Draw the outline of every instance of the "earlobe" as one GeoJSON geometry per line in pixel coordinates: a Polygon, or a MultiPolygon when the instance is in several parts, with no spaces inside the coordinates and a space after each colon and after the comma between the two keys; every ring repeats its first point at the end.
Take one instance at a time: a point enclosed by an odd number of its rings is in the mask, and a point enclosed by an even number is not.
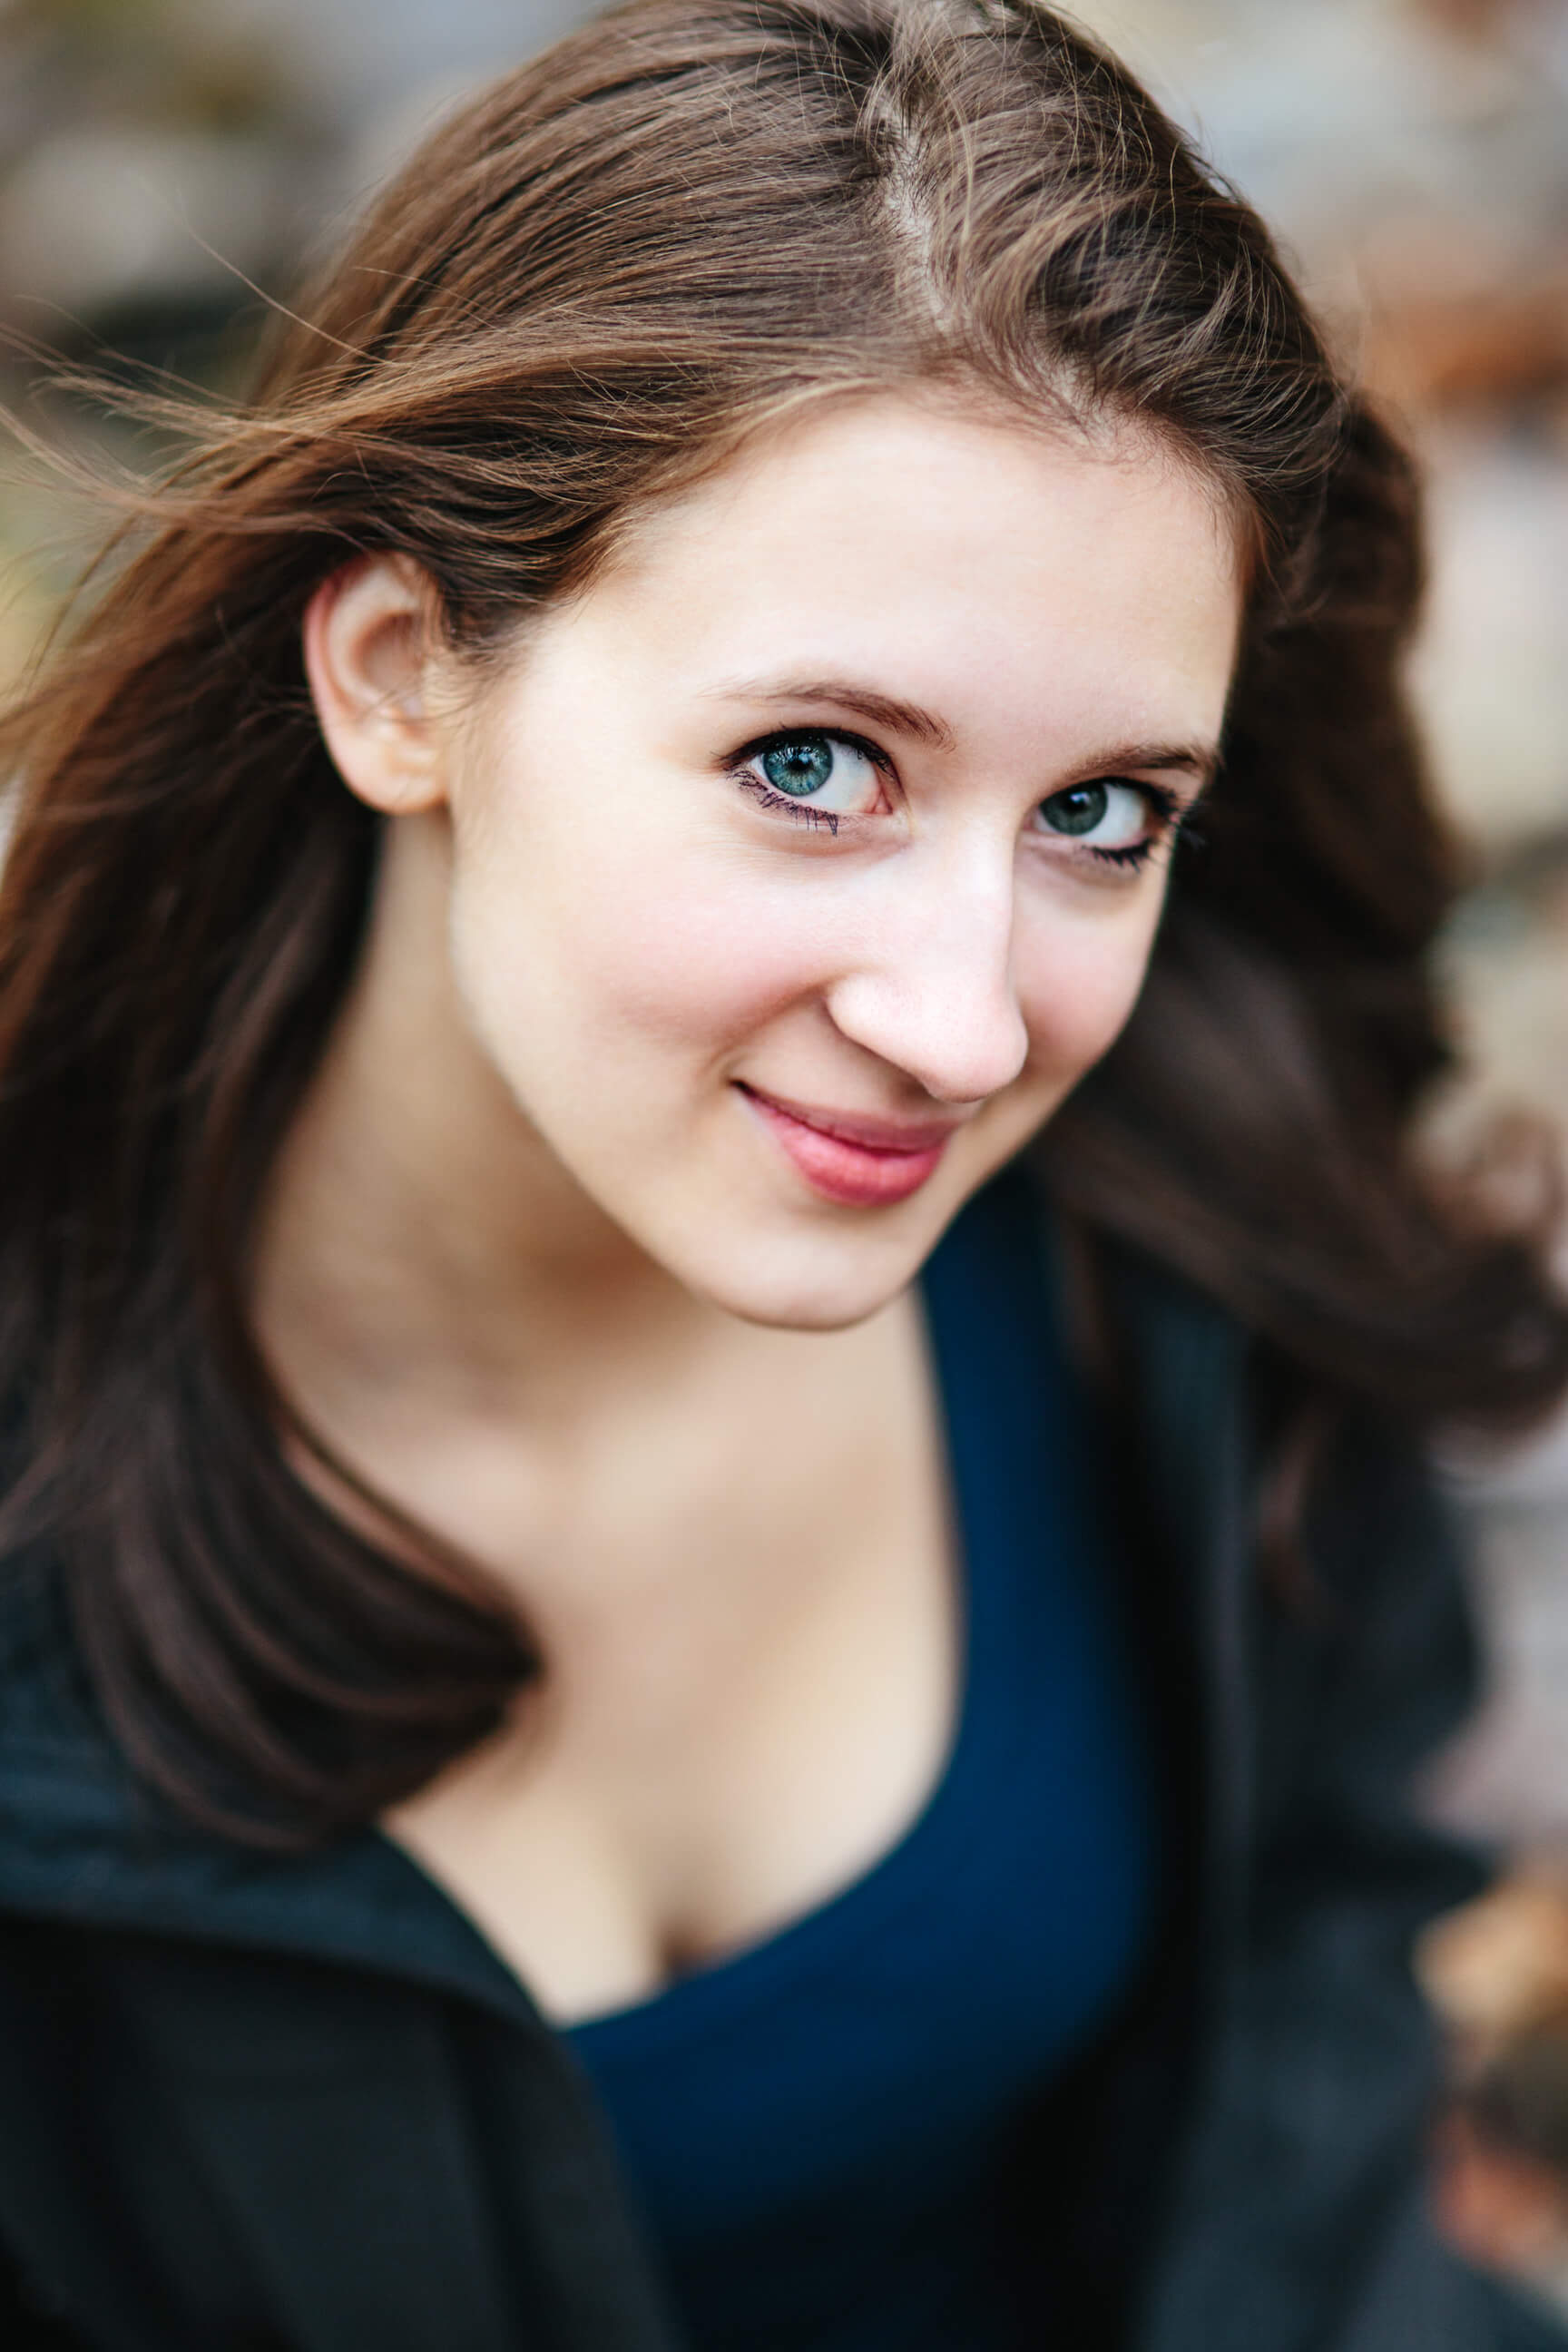
{"type": "Polygon", "coordinates": [[[349,789],[368,804],[388,814],[412,814],[435,807],[446,797],[441,733],[431,719],[432,587],[419,568],[402,556],[380,555],[360,558],[321,584],[306,610],[302,634],[305,667],[318,719],[333,761],[349,789]]]}

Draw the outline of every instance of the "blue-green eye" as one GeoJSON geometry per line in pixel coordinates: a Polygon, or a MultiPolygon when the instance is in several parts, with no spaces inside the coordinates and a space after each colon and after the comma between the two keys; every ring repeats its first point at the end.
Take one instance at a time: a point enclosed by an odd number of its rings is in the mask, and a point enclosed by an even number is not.
{"type": "Polygon", "coordinates": [[[828,739],[818,736],[780,744],[762,752],[759,762],[763,774],[773,788],[792,797],[804,797],[817,793],[828,782],[834,769],[834,750],[828,739]]]}
{"type": "Polygon", "coordinates": [[[1079,841],[1099,855],[1124,864],[1139,863],[1161,835],[1161,819],[1173,814],[1175,803],[1150,788],[1113,780],[1094,780],[1065,788],[1038,803],[1036,813],[1037,829],[1079,841]]]}
{"type": "Polygon", "coordinates": [[[887,762],[868,746],[833,731],[805,730],[773,736],[752,747],[734,772],[744,787],[760,797],[764,805],[790,808],[836,832],[839,818],[875,814],[883,802],[883,771],[887,762]]]}
{"type": "Polygon", "coordinates": [[[1049,829],[1074,837],[1090,833],[1105,820],[1110,790],[1104,782],[1089,782],[1064,790],[1040,804],[1040,815],[1049,829]]]}

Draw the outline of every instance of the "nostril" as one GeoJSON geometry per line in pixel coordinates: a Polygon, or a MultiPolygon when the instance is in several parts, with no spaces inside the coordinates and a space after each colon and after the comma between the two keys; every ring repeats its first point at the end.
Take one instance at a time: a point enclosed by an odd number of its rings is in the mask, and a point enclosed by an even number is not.
{"type": "Polygon", "coordinates": [[[917,1084],[928,1097],[952,1110],[980,1105],[1018,1077],[1027,1060],[1028,1038],[1021,1010],[1010,990],[980,990],[928,970],[913,983],[891,974],[862,973],[846,981],[828,996],[828,1011],[841,1034],[917,1084]]]}

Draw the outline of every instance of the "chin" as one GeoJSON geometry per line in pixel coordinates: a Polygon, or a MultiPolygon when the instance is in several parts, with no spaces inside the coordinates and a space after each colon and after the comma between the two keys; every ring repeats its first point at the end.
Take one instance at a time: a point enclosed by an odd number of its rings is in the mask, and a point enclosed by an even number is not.
{"type": "Polygon", "coordinates": [[[736,1318],[763,1328],[827,1333],[850,1328],[879,1312],[913,1280],[937,1236],[932,1234],[918,1250],[905,1244],[846,1241],[832,1248],[802,1249],[781,1246],[773,1253],[762,1243],[740,1254],[741,1263],[724,1266],[689,1267],[682,1275],[689,1287],[736,1318]]]}

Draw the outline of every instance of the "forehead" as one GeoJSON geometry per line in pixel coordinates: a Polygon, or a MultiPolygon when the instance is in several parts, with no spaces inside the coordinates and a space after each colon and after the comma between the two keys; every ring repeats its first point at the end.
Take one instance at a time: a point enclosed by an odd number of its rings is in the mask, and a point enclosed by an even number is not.
{"type": "Polygon", "coordinates": [[[578,605],[574,618],[628,658],[699,691],[783,664],[797,675],[860,673],[885,691],[942,700],[960,724],[1008,711],[1030,724],[1106,721],[1216,730],[1234,657],[1243,587],[1242,534],[1216,490],[1167,446],[1143,431],[1104,425],[1092,435],[1041,429],[901,397],[823,405],[754,444],[689,493],[644,516],[578,605]]]}

